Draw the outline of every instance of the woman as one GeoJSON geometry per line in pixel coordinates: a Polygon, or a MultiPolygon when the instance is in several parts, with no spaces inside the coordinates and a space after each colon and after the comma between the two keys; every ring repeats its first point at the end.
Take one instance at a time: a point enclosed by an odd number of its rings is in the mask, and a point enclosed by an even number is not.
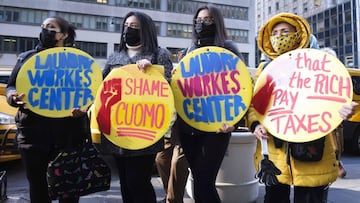
{"type": "MultiPolygon", "coordinates": [[[[137,67],[143,71],[146,71],[146,67],[156,64],[164,65],[165,71],[165,78],[169,81],[171,76],[172,64],[169,51],[158,46],[157,36],[154,21],[147,15],[140,12],[129,12],[124,18],[119,52],[113,53],[109,58],[103,72],[104,78],[113,68],[123,66],[129,64],[137,64],[137,67]]],[[[152,170],[154,165],[157,152],[163,150],[164,139],[160,139],[158,142],[147,148],[139,150],[130,150],[124,149],[111,143],[106,139],[102,139],[101,148],[114,155],[118,170],[120,180],[122,197],[124,203],[156,203],[156,197],[154,189],[151,183],[152,170]]],[[[104,129],[108,126],[101,126],[101,122],[99,122],[100,129],[104,129]]]]}
{"type": "MultiPolygon", "coordinates": [[[[330,184],[336,180],[338,171],[338,162],[336,159],[332,136],[325,136],[321,160],[304,161],[294,157],[289,151],[288,143],[269,134],[264,126],[260,124],[255,114],[255,109],[250,107],[248,113],[248,122],[250,128],[259,141],[258,142],[254,157],[255,167],[259,171],[259,164],[262,160],[260,139],[267,139],[267,146],[269,154],[269,158],[281,172],[277,177],[279,183],[272,185],[266,185],[266,192],[264,202],[269,203],[290,203],[290,189],[293,184],[294,191],[294,202],[309,203],[320,203],[327,202],[327,192],[330,184]]],[[[275,59],[282,54],[297,49],[315,47],[312,42],[315,38],[311,36],[310,27],[307,21],[303,18],[294,14],[288,13],[281,13],[276,15],[263,25],[259,32],[258,43],[259,49],[271,60],[275,59]],[[284,41],[288,43],[281,43],[284,41]]],[[[357,104],[354,102],[349,105],[345,105],[338,111],[343,119],[347,119],[354,113],[354,109],[357,104]]],[[[259,65],[258,69],[255,75],[255,82],[258,77],[265,67],[264,63],[259,65]]],[[[310,148],[315,152],[314,148],[310,148]]]]}
{"type": "MultiPolygon", "coordinates": [[[[26,108],[26,104],[22,100],[26,94],[16,92],[16,80],[19,71],[24,63],[33,55],[47,49],[57,47],[73,46],[76,35],[74,26],[70,25],[67,21],[59,17],[51,17],[46,19],[41,26],[42,28],[39,39],[39,43],[34,50],[27,51],[19,55],[18,60],[9,79],[6,91],[7,101],[11,106],[19,108],[16,117],[18,133],[16,140],[19,148],[29,184],[30,190],[30,199],[32,203],[47,202],[51,202],[48,193],[47,176],[46,178],[48,164],[57,153],[59,149],[64,147],[75,146],[83,142],[88,131],[86,127],[87,121],[86,112],[79,109],[73,109],[71,117],[59,118],[50,118],[39,115],[26,108]]],[[[79,201],[79,197],[59,199],[59,203],[70,203],[79,201]]]]}
{"type": "MultiPolygon", "coordinates": [[[[175,124],[176,132],[179,136],[186,158],[188,161],[194,180],[194,198],[197,203],[219,203],[220,199],[215,186],[216,177],[226,151],[230,139],[231,133],[235,128],[234,126],[230,126],[226,123],[223,123],[222,127],[216,132],[206,132],[198,130],[185,123],[179,116],[175,124]]],[[[201,47],[208,46],[216,46],[225,48],[231,51],[242,59],[241,55],[233,43],[227,40],[227,34],[225,29],[223,17],[219,9],[210,4],[199,8],[194,15],[193,28],[193,39],[191,47],[187,49],[186,53],[201,47]]]]}

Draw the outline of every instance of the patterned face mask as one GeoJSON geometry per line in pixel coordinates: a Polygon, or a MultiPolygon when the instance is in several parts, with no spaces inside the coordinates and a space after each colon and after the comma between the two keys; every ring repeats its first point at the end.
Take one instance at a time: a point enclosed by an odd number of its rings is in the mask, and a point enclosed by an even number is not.
{"type": "Polygon", "coordinates": [[[287,34],[283,35],[275,36],[270,36],[270,38],[271,44],[275,52],[279,53],[277,54],[282,54],[289,51],[294,49],[298,45],[299,41],[300,38],[298,33],[296,32],[287,34]]]}

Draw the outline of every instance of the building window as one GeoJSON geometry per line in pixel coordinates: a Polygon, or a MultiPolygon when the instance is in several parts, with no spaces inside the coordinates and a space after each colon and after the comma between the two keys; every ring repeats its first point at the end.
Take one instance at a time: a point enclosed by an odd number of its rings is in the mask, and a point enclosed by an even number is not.
{"type": "Polygon", "coordinates": [[[242,53],[244,52],[241,53],[244,59],[244,62],[247,67],[249,63],[249,53],[242,53]]]}
{"type": "Polygon", "coordinates": [[[167,23],[167,36],[170,37],[178,37],[191,38],[192,36],[192,25],[184,24],[179,24],[167,23]]]}
{"type": "MultiPolygon", "coordinates": [[[[168,0],[168,8],[167,8],[169,12],[183,13],[188,14],[194,14],[198,8],[207,4],[206,2],[199,2],[187,0],[181,0],[183,1],[177,0],[168,0]]],[[[248,14],[248,8],[244,7],[234,6],[219,4],[213,4],[216,6],[220,9],[224,17],[227,18],[243,20],[247,20],[249,19],[248,14]]]]}
{"type": "Polygon", "coordinates": [[[38,43],[38,39],[36,38],[29,38],[10,36],[0,36],[0,53],[14,53],[16,54],[30,50],[35,48],[35,47],[38,43]]]}
{"type": "Polygon", "coordinates": [[[115,27],[115,31],[120,31],[120,25],[121,27],[120,21],[122,24],[122,19],[120,18],[116,18],[105,16],[95,16],[79,14],[68,13],[62,12],[58,12],[57,14],[76,26],[79,29],[97,30],[102,31],[110,31],[110,23],[113,22],[115,27]]]}
{"type": "Polygon", "coordinates": [[[325,26],[323,18],[321,21],[319,18],[317,25],[317,32],[321,32],[325,30],[325,26]]]}
{"type": "Polygon", "coordinates": [[[335,15],[333,16],[331,16],[330,20],[331,18],[331,27],[336,27],[337,25],[337,16],[335,15]]]}
{"type": "Polygon", "coordinates": [[[351,11],[349,10],[347,11],[345,11],[345,23],[347,23],[351,22],[351,11]]]}
{"type": "Polygon", "coordinates": [[[106,58],[107,56],[107,45],[106,43],[102,43],[88,42],[77,41],[75,47],[76,47],[87,53],[93,57],[100,58],[106,58]]]}
{"type": "Polygon", "coordinates": [[[43,21],[45,19],[48,17],[48,11],[32,9],[29,9],[17,8],[0,6],[0,22],[22,23],[25,24],[36,24],[40,25],[43,21]]]}
{"type": "Polygon", "coordinates": [[[279,2],[276,2],[276,11],[278,11],[280,9],[279,2]]]}
{"type": "Polygon", "coordinates": [[[338,41],[337,37],[334,37],[330,39],[330,43],[331,47],[338,47],[338,41]]]}
{"type": "Polygon", "coordinates": [[[345,39],[345,45],[352,45],[353,40],[352,39],[352,32],[345,33],[345,37],[344,35],[345,39]]]}
{"type": "Polygon", "coordinates": [[[227,29],[228,34],[231,39],[236,42],[243,43],[249,43],[249,41],[248,30],[229,29],[227,29]]]}

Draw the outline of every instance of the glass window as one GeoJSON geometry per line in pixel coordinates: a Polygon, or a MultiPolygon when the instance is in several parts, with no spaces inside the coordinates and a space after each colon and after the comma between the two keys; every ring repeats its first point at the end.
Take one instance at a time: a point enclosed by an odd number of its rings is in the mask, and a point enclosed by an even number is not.
{"type": "Polygon", "coordinates": [[[172,37],[178,37],[191,38],[192,34],[192,25],[184,24],[178,24],[168,23],[167,26],[167,36],[172,37]]]}
{"type": "Polygon", "coordinates": [[[244,59],[244,62],[247,67],[249,63],[249,53],[245,53],[243,52],[241,53],[244,59]]]}
{"type": "Polygon", "coordinates": [[[236,42],[244,43],[248,43],[249,41],[248,30],[229,29],[227,29],[228,34],[231,39],[236,42]]]}
{"type": "Polygon", "coordinates": [[[33,49],[38,42],[38,39],[36,38],[27,38],[11,36],[0,36],[0,53],[20,53],[28,50],[33,49]]]}
{"type": "Polygon", "coordinates": [[[349,33],[345,33],[345,45],[352,45],[352,41],[353,43],[352,38],[352,34],[350,31],[349,33]]]}
{"type": "Polygon", "coordinates": [[[352,49],[352,45],[348,45],[346,46],[345,47],[345,54],[348,54],[353,53],[352,49]]]}
{"type": "Polygon", "coordinates": [[[15,22],[20,22],[20,9],[14,9],[13,13],[13,17],[12,21],[15,22]]]}
{"type": "Polygon", "coordinates": [[[331,27],[336,27],[337,25],[337,16],[335,15],[333,16],[331,16],[331,27]]]}
{"type": "Polygon", "coordinates": [[[77,41],[76,43],[76,47],[86,52],[93,57],[102,58],[106,58],[107,56],[107,45],[106,43],[102,43],[88,42],[77,41]]]}
{"type": "Polygon", "coordinates": [[[95,16],[89,16],[89,21],[90,23],[88,29],[96,29],[96,25],[95,16]]]}
{"type": "Polygon", "coordinates": [[[332,28],[331,30],[331,34],[332,36],[337,35],[337,28],[332,28]]]}
{"type": "Polygon", "coordinates": [[[346,11],[345,14],[345,23],[347,23],[351,22],[351,11],[346,11]]]}
{"type": "Polygon", "coordinates": [[[12,12],[8,10],[5,10],[5,21],[10,22],[12,21],[12,12]]]}
{"type": "MultiPolygon", "coordinates": [[[[177,0],[168,0],[167,3],[167,8],[169,12],[173,12],[191,14],[195,13],[197,9],[201,6],[206,5],[206,2],[201,2],[186,0],[181,0],[183,1],[177,0]]],[[[248,20],[248,8],[244,7],[234,6],[225,5],[221,4],[215,4],[221,11],[225,18],[237,19],[244,20],[248,20]]],[[[159,0],[157,0],[158,3],[159,0]]]]}
{"type": "Polygon", "coordinates": [[[317,32],[321,32],[325,30],[325,27],[324,20],[318,20],[317,28],[317,32]]]}
{"type": "Polygon", "coordinates": [[[331,38],[330,41],[331,47],[338,47],[338,40],[335,36],[334,38],[331,38]]]}
{"type": "Polygon", "coordinates": [[[3,38],[4,42],[3,40],[4,48],[4,52],[6,52],[10,53],[15,52],[16,54],[16,47],[17,47],[16,45],[17,41],[15,37],[13,37],[7,36],[9,37],[5,37],[3,38]]]}

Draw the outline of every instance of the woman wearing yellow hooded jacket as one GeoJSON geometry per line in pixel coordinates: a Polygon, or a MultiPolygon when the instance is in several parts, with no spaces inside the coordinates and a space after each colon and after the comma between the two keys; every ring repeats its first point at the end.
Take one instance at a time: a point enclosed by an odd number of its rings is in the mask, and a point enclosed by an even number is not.
{"type": "MultiPolygon", "coordinates": [[[[254,108],[251,106],[248,113],[248,123],[251,130],[258,139],[258,143],[254,157],[255,168],[259,171],[259,165],[262,158],[260,140],[267,139],[268,153],[269,158],[281,172],[277,177],[279,183],[275,185],[267,185],[264,200],[267,203],[290,203],[290,186],[294,185],[294,203],[321,203],[326,202],[328,185],[336,180],[338,173],[338,162],[336,159],[332,136],[325,136],[325,142],[323,155],[320,161],[306,162],[297,160],[290,156],[287,156],[287,143],[267,133],[266,128],[258,122],[254,112],[254,108]]],[[[292,50],[310,47],[311,31],[308,22],[302,17],[289,13],[281,13],[268,20],[262,27],[259,32],[258,39],[258,47],[265,56],[272,60],[284,53],[292,50]]],[[[338,111],[343,119],[347,119],[353,113],[356,102],[350,105],[344,106],[338,111]]],[[[254,79],[255,82],[265,66],[263,62],[259,66],[254,79]]]]}

